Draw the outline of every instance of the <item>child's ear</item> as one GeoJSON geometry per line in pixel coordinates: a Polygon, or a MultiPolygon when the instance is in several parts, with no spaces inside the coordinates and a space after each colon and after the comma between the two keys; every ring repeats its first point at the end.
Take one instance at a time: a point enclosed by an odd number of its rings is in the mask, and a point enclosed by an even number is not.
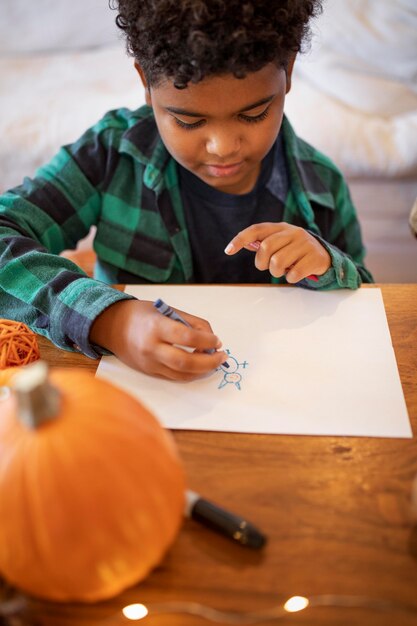
{"type": "Polygon", "coordinates": [[[142,68],[137,61],[135,61],[134,66],[140,77],[142,83],[145,89],[145,97],[146,103],[148,106],[152,106],[151,96],[150,93],[150,89],[144,72],[142,68]]]}
{"type": "Polygon", "coordinates": [[[293,69],[296,57],[296,54],[294,54],[289,58],[286,70],[286,94],[288,94],[291,88],[291,82],[293,69]]]}

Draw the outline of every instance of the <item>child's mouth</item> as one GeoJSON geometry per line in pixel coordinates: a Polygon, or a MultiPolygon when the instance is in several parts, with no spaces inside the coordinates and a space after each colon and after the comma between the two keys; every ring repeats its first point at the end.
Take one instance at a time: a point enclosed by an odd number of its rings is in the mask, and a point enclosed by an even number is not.
{"type": "Polygon", "coordinates": [[[221,165],[211,164],[205,164],[209,175],[215,177],[227,177],[232,176],[238,173],[241,169],[243,165],[243,161],[239,162],[230,164],[221,165]]]}

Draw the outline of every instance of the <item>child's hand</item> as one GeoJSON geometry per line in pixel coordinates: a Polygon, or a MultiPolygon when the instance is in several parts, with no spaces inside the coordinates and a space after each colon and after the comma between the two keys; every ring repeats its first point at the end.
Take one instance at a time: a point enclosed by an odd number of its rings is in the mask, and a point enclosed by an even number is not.
{"type": "Polygon", "coordinates": [[[331,267],[331,256],[318,240],[304,229],[296,226],[282,222],[280,223],[263,223],[253,225],[243,230],[234,237],[225,249],[226,254],[231,255],[236,253],[243,248],[255,251],[255,266],[260,270],[269,270],[272,276],[279,277],[285,275],[288,282],[295,283],[311,275],[322,275],[331,267]]]}
{"type": "Polygon", "coordinates": [[[90,334],[90,341],[109,350],[130,367],[154,376],[177,380],[192,380],[202,376],[215,369],[228,358],[226,353],[220,351],[209,355],[203,351],[221,348],[221,342],[213,333],[209,323],[203,319],[181,312],[181,316],[192,325],[192,329],[157,312],[151,301],[125,300],[114,304],[107,309],[94,321],[90,334]],[[189,352],[179,347],[180,345],[192,348],[195,352],[189,352]]]}

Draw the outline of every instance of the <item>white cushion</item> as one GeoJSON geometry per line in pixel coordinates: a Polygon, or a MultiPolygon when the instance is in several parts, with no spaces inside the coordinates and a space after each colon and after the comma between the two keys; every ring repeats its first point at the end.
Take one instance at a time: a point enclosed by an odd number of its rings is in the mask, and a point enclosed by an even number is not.
{"type": "Polygon", "coordinates": [[[295,76],[291,90],[286,99],[285,110],[296,131],[300,136],[330,157],[341,169],[346,176],[355,177],[367,176],[392,177],[417,176],[417,109],[403,114],[393,115],[371,115],[357,108],[350,107],[339,100],[322,92],[300,77],[295,76]]]}
{"type": "Polygon", "coordinates": [[[106,0],[1,0],[0,41],[0,56],[11,56],[19,54],[27,54],[43,52],[76,50],[114,44],[120,36],[120,32],[115,23],[116,12],[110,9],[106,0]]]}
{"type": "Polygon", "coordinates": [[[311,53],[299,59],[297,70],[302,77],[320,91],[351,107],[368,113],[387,116],[400,114],[417,109],[417,0],[332,0],[325,3],[323,13],[316,23],[311,53]]]}
{"type": "Polygon", "coordinates": [[[45,55],[0,59],[0,82],[4,88],[0,91],[0,174],[0,192],[21,183],[24,176],[32,176],[37,168],[49,160],[61,145],[75,141],[89,127],[100,119],[106,111],[124,106],[134,109],[145,103],[144,90],[131,58],[126,55],[122,44],[116,46],[74,53],[45,55]]]}
{"type": "Polygon", "coordinates": [[[324,4],[324,11],[315,24],[311,52],[298,58],[295,65],[292,90],[287,97],[285,111],[301,136],[331,157],[347,176],[381,176],[394,177],[417,176],[417,0],[332,0],[324,4]]]}

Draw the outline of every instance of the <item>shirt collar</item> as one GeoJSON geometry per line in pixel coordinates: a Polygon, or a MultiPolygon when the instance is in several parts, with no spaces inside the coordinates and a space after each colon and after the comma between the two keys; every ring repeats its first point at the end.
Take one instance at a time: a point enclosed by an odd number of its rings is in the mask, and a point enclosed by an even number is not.
{"type": "Polygon", "coordinates": [[[126,130],[123,134],[120,145],[120,151],[130,155],[145,166],[144,178],[144,182],[146,186],[158,193],[164,189],[167,185],[164,179],[164,172],[171,158],[159,134],[151,107],[146,105],[137,110],[138,121],[130,128],[126,130]]]}
{"type": "Polygon", "coordinates": [[[318,151],[297,136],[286,116],[284,115],[282,126],[282,130],[290,187],[303,207],[311,206],[311,202],[315,203],[334,210],[335,208],[335,201],[326,184],[319,176],[319,171],[323,172],[329,169],[330,161],[318,151]]]}

